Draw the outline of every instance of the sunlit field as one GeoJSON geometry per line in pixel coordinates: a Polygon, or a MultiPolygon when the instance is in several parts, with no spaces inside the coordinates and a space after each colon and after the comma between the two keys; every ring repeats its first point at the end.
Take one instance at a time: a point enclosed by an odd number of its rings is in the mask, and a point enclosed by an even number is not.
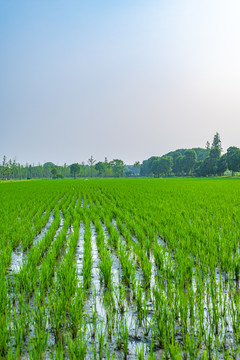
{"type": "Polygon", "coordinates": [[[15,359],[178,359],[237,359],[240,346],[240,298],[239,287],[240,265],[239,243],[240,237],[240,179],[124,179],[52,180],[13,182],[2,182],[0,186],[0,358],[15,359]]]}

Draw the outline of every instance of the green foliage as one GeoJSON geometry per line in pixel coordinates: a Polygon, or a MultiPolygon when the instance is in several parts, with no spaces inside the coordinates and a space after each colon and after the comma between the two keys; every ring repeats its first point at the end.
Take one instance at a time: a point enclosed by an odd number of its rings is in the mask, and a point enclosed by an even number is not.
{"type": "Polygon", "coordinates": [[[73,163],[75,164],[71,164],[70,167],[70,172],[73,177],[75,177],[79,174],[80,170],[80,165],[77,163],[73,163]]]}

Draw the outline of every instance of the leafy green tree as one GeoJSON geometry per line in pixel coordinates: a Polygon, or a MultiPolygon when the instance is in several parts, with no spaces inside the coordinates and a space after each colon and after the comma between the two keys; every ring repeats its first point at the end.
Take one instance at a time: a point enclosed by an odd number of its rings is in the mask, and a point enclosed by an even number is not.
{"type": "Polygon", "coordinates": [[[74,163],[70,165],[70,172],[73,177],[76,178],[76,177],[79,173],[80,169],[80,165],[78,163],[74,163]]]}
{"type": "Polygon", "coordinates": [[[172,157],[168,156],[163,156],[165,157],[161,157],[161,174],[166,175],[166,176],[169,175],[172,169],[172,166],[173,162],[172,157]]]}
{"type": "Polygon", "coordinates": [[[115,177],[123,177],[124,175],[124,173],[125,165],[123,161],[119,159],[114,159],[110,162],[112,166],[113,177],[114,176],[115,177]]]}
{"type": "Polygon", "coordinates": [[[111,165],[108,161],[107,157],[105,157],[104,162],[104,166],[105,172],[104,176],[106,177],[111,175],[112,166],[111,165]]]}
{"type": "Polygon", "coordinates": [[[202,176],[201,172],[201,168],[203,163],[203,161],[196,161],[192,170],[192,175],[197,176],[197,177],[202,176]]]}
{"type": "Polygon", "coordinates": [[[64,165],[62,169],[62,174],[65,178],[66,177],[68,172],[67,165],[65,162],[64,165]]]}
{"type": "Polygon", "coordinates": [[[52,178],[54,179],[58,178],[57,177],[58,172],[56,167],[51,169],[52,178]]]}
{"type": "Polygon", "coordinates": [[[154,160],[151,164],[151,172],[153,173],[154,177],[159,177],[161,173],[161,158],[154,160]]]}
{"type": "Polygon", "coordinates": [[[105,172],[105,164],[102,162],[98,162],[97,164],[96,162],[95,169],[97,172],[98,170],[99,176],[104,176],[105,172]]]}
{"type": "Polygon", "coordinates": [[[51,169],[55,167],[55,164],[51,162],[48,162],[44,164],[43,167],[43,176],[47,178],[50,178],[51,176],[51,169]]]}
{"type": "Polygon", "coordinates": [[[139,161],[135,161],[134,166],[137,170],[138,169],[142,166],[141,165],[139,161]]]}
{"type": "Polygon", "coordinates": [[[213,170],[213,165],[212,160],[209,155],[202,163],[200,169],[200,176],[210,176],[212,174],[213,170]]]}
{"type": "Polygon", "coordinates": [[[2,177],[3,180],[6,180],[8,175],[9,170],[8,167],[9,167],[8,163],[6,159],[6,156],[4,155],[1,169],[2,177]]]}
{"type": "Polygon", "coordinates": [[[210,144],[208,140],[206,143],[205,149],[206,148],[208,150],[210,150],[210,144]]]}
{"type": "Polygon", "coordinates": [[[184,160],[184,156],[180,155],[181,156],[177,156],[173,161],[174,163],[173,168],[174,174],[178,176],[182,175],[182,174],[184,171],[184,165],[183,167],[184,160]]]}
{"type": "Polygon", "coordinates": [[[219,149],[220,151],[220,155],[222,151],[222,147],[219,133],[217,131],[216,134],[214,136],[212,144],[211,149],[219,149]]]}
{"type": "Polygon", "coordinates": [[[217,162],[217,175],[220,176],[224,175],[224,174],[228,167],[227,160],[227,154],[225,154],[221,156],[217,162]]]}
{"type": "Polygon", "coordinates": [[[193,168],[197,158],[196,152],[193,150],[186,150],[183,157],[182,162],[183,168],[187,175],[191,174],[193,168]]]}
{"type": "Polygon", "coordinates": [[[142,163],[140,170],[140,176],[149,176],[151,173],[151,168],[150,170],[148,160],[144,160],[142,163]]]}
{"type": "Polygon", "coordinates": [[[231,171],[233,176],[235,171],[236,172],[240,171],[240,149],[232,146],[227,149],[227,153],[226,158],[227,156],[227,161],[228,169],[231,171]]]}
{"type": "Polygon", "coordinates": [[[221,152],[220,148],[216,146],[217,147],[213,147],[210,149],[210,153],[209,155],[204,161],[201,166],[200,172],[201,174],[201,176],[209,176],[216,175],[218,171],[218,162],[220,159],[221,152]]]}
{"type": "Polygon", "coordinates": [[[156,159],[152,162],[151,166],[151,170],[155,177],[160,177],[158,176],[163,175],[168,176],[171,171],[172,161],[172,157],[168,156],[167,156],[156,159]]]}
{"type": "Polygon", "coordinates": [[[93,158],[92,154],[91,156],[88,160],[88,163],[90,167],[90,172],[92,178],[93,175],[93,167],[96,162],[97,161],[93,158]]]}

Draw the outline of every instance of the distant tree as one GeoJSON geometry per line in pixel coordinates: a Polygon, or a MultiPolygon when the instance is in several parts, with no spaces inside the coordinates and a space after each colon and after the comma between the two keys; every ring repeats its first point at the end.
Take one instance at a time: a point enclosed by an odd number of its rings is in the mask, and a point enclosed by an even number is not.
{"type": "Polygon", "coordinates": [[[180,174],[181,176],[184,171],[184,156],[181,155],[177,156],[177,157],[173,159],[173,170],[174,174],[178,176],[179,176],[180,174]]]}
{"type": "Polygon", "coordinates": [[[154,177],[159,177],[161,173],[161,158],[157,158],[159,159],[155,159],[151,164],[151,172],[153,173],[154,177]]]}
{"type": "Polygon", "coordinates": [[[192,175],[197,176],[197,177],[202,176],[201,173],[201,169],[203,162],[204,161],[196,161],[192,170],[192,175]]]}
{"type": "Polygon", "coordinates": [[[217,146],[213,147],[212,145],[212,147],[210,150],[209,156],[207,157],[201,165],[201,167],[200,172],[201,176],[209,176],[216,175],[218,172],[218,162],[220,159],[221,151],[219,147],[217,146]]]}
{"type": "Polygon", "coordinates": [[[151,174],[151,170],[149,166],[149,162],[148,160],[144,160],[142,163],[142,164],[140,168],[140,176],[150,176],[151,174]]]}
{"type": "Polygon", "coordinates": [[[219,149],[220,151],[220,155],[222,151],[222,147],[219,133],[217,131],[216,134],[214,136],[212,144],[211,149],[219,149]]]}
{"type": "Polygon", "coordinates": [[[205,176],[203,177],[211,175],[212,173],[213,166],[211,158],[208,156],[202,163],[200,167],[200,176],[205,176]]]}
{"type": "Polygon", "coordinates": [[[210,155],[209,155],[211,160],[212,168],[211,173],[212,175],[216,175],[217,173],[217,164],[221,156],[221,151],[217,146],[216,148],[212,148],[210,151],[210,155]]]}
{"type": "Polygon", "coordinates": [[[236,172],[240,171],[240,149],[232,146],[227,149],[227,153],[226,158],[227,156],[227,161],[228,169],[231,171],[233,176],[235,171],[236,172]]]}
{"type": "Polygon", "coordinates": [[[105,164],[102,162],[98,162],[97,164],[96,162],[95,169],[97,172],[98,170],[99,176],[104,176],[105,172],[105,164]]]}
{"type": "Polygon", "coordinates": [[[62,175],[65,177],[67,174],[67,165],[65,162],[62,170],[62,175]]]}
{"type": "Polygon", "coordinates": [[[115,177],[123,177],[124,175],[124,173],[125,165],[123,161],[119,159],[114,159],[110,162],[112,166],[113,177],[114,176],[115,177]]]}
{"type": "Polygon", "coordinates": [[[206,147],[206,150],[210,150],[210,144],[208,140],[206,143],[205,149],[206,147]]]}
{"type": "Polygon", "coordinates": [[[177,159],[182,156],[181,152],[177,151],[175,152],[173,152],[172,156],[171,154],[173,161],[173,170],[174,174],[177,174],[176,163],[177,163],[177,159]]]}
{"type": "Polygon", "coordinates": [[[8,173],[9,172],[8,167],[9,166],[7,160],[6,161],[6,157],[4,154],[3,158],[2,167],[1,166],[2,179],[5,180],[7,179],[8,173]]]}
{"type": "Polygon", "coordinates": [[[51,162],[48,162],[44,164],[43,167],[43,176],[48,178],[51,177],[51,169],[55,167],[56,166],[55,164],[51,162]]]}
{"type": "Polygon", "coordinates": [[[134,166],[137,170],[139,167],[140,169],[141,165],[139,161],[135,161],[134,166]]]}
{"type": "Polygon", "coordinates": [[[139,161],[135,161],[134,166],[133,164],[135,171],[136,169],[136,172],[135,176],[139,176],[140,175],[140,171],[141,165],[139,161]]]}
{"type": "Polygon", "coordinates": [[[70,172],[73,177],[76,178],[76,177],[79,173],[80,169],[80,165],[77,163],[73,163],[75,164],[71,164],[70,167],[70,172]]]}
{"type": "Polygon", "coordinates": [[[52,178],[55,179],[57,178],[57,174],[58,172],[56,167],[51,169],[52,178]]]}
{"type": "Polygon", "coordinates": [[[168,156],[163,156],[165,157],[161,157],[161,172],[162,174],[167,176],[168,175],[169,175],[172,169],[172,166],[173,162],[172,157],[168,156]]]}
{"type": "Polygon", "coordinates": [[[92,155],[88,160],[88,163],[90,167],[91,178],[93,174],[93,167],[96,162],[96,161],[93,157],[92,155]]]}
{"type": "Polygon", "coordinates": [[[112,168],[112,164],[109,162],[108,161],[107,157],[105,157],[104,162],[104,170],[105,168],[104,176],[106,177],[111,176],[112,168]]]}
{"type": "Polygon", "coordinates": [[[210,154],[209,155],[212,159],[219,160],[221,155],[221,151],[220,149],[216,147],[217,148],[213,148],[210,150],[210,154]]]}
{"type": "Polygon", "coordinates": [[[160,177],[158,176],[163,175],[168,176],[171,171],[172,161],[172,157],[168,156],[167,156],[156,159],[152,162],[151,166],[151,170],[155,177],[160,177]]]}
{"type": "Polygon", "coordinates": [[[183,168],[187,175],[191,174],[193,168],[196,161],[197,156],[195,151],[193,150],[186,150],[185,152],[182,160],[183,168]]]}
{"type": "Polygon", "coordinates": [[[222,155],[218,160],[217,163],[217,175],[220,176],[224,175],[224,174],[228,167],[227,162],[227,154],[222,155]]]}

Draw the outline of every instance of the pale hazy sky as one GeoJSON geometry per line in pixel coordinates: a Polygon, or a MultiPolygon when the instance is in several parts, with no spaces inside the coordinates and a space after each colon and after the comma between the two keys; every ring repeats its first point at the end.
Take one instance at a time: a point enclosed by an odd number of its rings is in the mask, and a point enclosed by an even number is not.
{"type": "Polygon", "coordinates": [[[144,160],[153,155],[160,155],[178,148],[205,146],[207,139],[211,142],[215,133],[219,131],[224,151],[231,145],[240,147],[240,0],[121,0],[64,0],[0,0],[0,161],[4,155],[23,163],[35,163],[49,161],[59,164],[85,161],[92,155],[98,160],[119,158],[128,163],[144,160]]]}

